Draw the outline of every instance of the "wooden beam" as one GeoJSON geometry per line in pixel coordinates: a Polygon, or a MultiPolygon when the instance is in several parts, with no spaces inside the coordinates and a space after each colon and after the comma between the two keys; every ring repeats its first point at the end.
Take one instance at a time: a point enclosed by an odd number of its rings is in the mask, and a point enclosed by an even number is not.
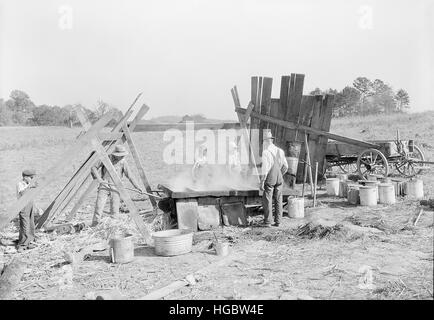
{"type": "MultiPolygon", "coordinates": [[[[291,77],[289,76],[282,76],[281,79],[280,97],[279,101],[278,114],[279,115],[277,118],[284,120],[288,106],[288,100],[290,81],[291,77]]],[[[283,141],[282,143],[285,130],[285,128],[283,127],[279,127],[276,131],[276,135],[275,142],[276,145],[283,149],[285,148],[285,144],[283,141]]]]}
{"type": "MultiPolygon", "coordinates": [[[[152,189],[147,178],[142,164],[140,158],[140,156],[135,145],[128,128],[126,124],[123,127],[123,131],[134,161],[138,170],[141,179],[145,188],[148,193],[152,194],[152,189]]],[[[149,199],[154,209],[158,206],[154,197],[149,197],[149,199]]]]}
{"type": "MultiPolygon", "coordinates": [[[[319,129],[327,132],[330,130],[332,114],[333,110],[333,104],[334,96],[327,94],[324,98],[323,103],[323,107],[321,120],[319,129]]],[[[325,167],[325,159],[326,151],[327,147],[328,137],[323,135],[319,135],[318,143],[315,154],[315,157],[312,163],[318,162],[318,171],[322,179],[325,167]]]]}
{"type": "MultiPolygon", "coordinates": [[[[301,125],[298,125],[294,123],[273,118],[269,116],[265,116],[252,111],[251,117],[264,120],[269,122],[274,123],[285,128],[291,129],[293,130],[297,129],[306,131],[306,132],[318,135],[322,135],[330,139],[342,142],[359,146],[363,148],[380,148],[379,145],[350,138],[349,138],[328,132],[301,125]]],[[[247,109],[240,108],[236,108],[236,112],[238,112],[244,115],[247,109]]]]}
{"type": "MultiPolygon", "coordinates": [[[[244,116],[239,113],[236,113],[237,115],[242,132],[241,133],[244,139],[245,148],[249,148],[249,161],[252,165],[251,167],[254,173],[257,177],[258,185],[260,180],[255,158],[254,156],[250,138],[249,133],[247,126],[247,122],[250,117],[250,112],[254,109],[254,104],[250,101],[244,116]]],[[[239,104],[239,97],[237,97],[237,91],[235,86],[231,91],[235,107],[236,108],[240,107],[239,104]]]]}
{"type": "MultiPolygon", "coordinates": [[[[284,120],[286,120],[297,123],[301,123],[299,117],[303,90],[304,80],[304,74],[291,74],[291,81],[289,97],[289,102],[288,100],[289,105],[286,111],[286,114],[284,120]]],[[[297,128],[295,131],[291,130],[286,130],[284,137],[285,153],[287,153],[286,142],[289,141],[295,141],[297,134],[297,128]]]]}
{"type": "Polygon", "coordinates": [[[93,139],[92,144],[100,159],[113,181],[121,197],[126,204],[129,209],[129,214],[136,224],[140,233],[144,236],[145,242],[149,245],[151,242],[151,235],[150,231],[139,215],[136,207],[130,196],[126,190],[120,178],[117,174],[115,169],[106,152],[102,145],[95,139],[93,139]]]}
{"type": "MultiPolygon", "coordinates": [[[[311,123],[314,105],[315,101],[315,97],[311,95],[307,95],[302,97],[300,112],[300,124],[305,126],[310,127],[311,123]]],[[[296,182],[303,182],[304,176],[303,170],[304,164],[300,161],[299,161],[296,178],[296,182]]],[[[306,148],[306,144],[302,142],[299,157],[299,159],[305,159],[306,148]]],[[[305,133],[306,132],[302,130],[298,132],[298,139],[304,141],[306,134],[309,139],[309,135],[305,133]]]]}
{"type": "MultiPolygon", "coordinates": [[[[185,130],[187,129],[186,123],[149,123],[145,121],[140,121],[136,126],[134,130],[129,129],[132,132],[137,132],[160,131],[165,131],[170,129],[185,130]]],[[[240,129],[240,124],[235,122],[231,122],[223,123],[225,122],[217,123],[202,123],[192,122],[194,130],[207,129],[213,130],[228,129],[240,129]]]]}
{"type": "Polygon", "coordinates": [[[85,191],[80,195],[79,199],[78,199],[68,215],[65,220],[67,221],[71,221],[75,216],[78,210],[81,206],[84,201],[89,194],[93,192],[93,191],[98,185],[99,184],[97,180],[95,179],[93,179],[85,191]]]}
{"type": "Polygon", "coordinates": [[[97,136],[98,132],[109,122],[114,118],[115,114],[114,112],[109,112],[98,121],[84,134],[78,138],[72,148],[65,152],[59,161],[45,173],[36,178],[38,185],[36,188],[32,188],[16,201],[6,212],[7,213],[0,216],[0,228],[1,228],[8,224],[12,218],[16,216],[27,204],[40,194],[46,187],[60,176],[63,168],[71,164],[76,155],[82,150],[89,141],[91,139],[97,136]]]}

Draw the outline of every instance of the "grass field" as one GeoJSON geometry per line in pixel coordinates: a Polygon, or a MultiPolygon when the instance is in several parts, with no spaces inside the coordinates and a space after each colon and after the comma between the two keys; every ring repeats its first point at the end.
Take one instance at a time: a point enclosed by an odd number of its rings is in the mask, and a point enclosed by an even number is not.
{"type": "MultiPolygon", "coordinates": [[[[432,299],[433,273],[433,212],[427,209],[416,228],[402,229],[409,217],[417,211],[417,201],[400,200],[393,206],[379,206],[373,209],[358,207],[349,207],[340,199],[330,199],[321,191],[319,208],[306,208],[306,218],[301,221],[285,218],[282,227],[263,231],[254,228],[245,232],[235,230],[222,231],[221,236],[231,235],[235,240],[232,249],[243,253],[236,263],[222,269],[225,276],[212,275],[203,283],[191,289],[184,289],[167,297],[186,299],[220,298],[227,299],[283,299],[291,297],[297,290],[319,299],[432,299]],[[322,221],[321,223],[344,223],[356,220],[363,236],[334,239],[308,240],[294,236],[293,230],[306,221],[322,221]],[[362,290],[357,288],[360,275],[358,271],[363,264],[373,267],[377,290],[362,290]],[[382,220],[388,228],[372,227],[374,221],[382,220]],[[258,296],[258,290],[264,293],[258,296]]],[[[55,127],[0,127],[0,215],[15,201],[15,184],[21,177],[21,171],[25,168],[34,168],[40,173],[44,173],[58,162],[64,152],[70,148],[81,129],[74,129],[55,127]]],[[[422,147],[428,160],[434,161],[434,111],[415,114],[405,114],[333,119],[331,132],[363,140],[394,139],[398,128],[402,139],[414,139],[416,144],[422,147]]],[[[154,257],[145,250],[138,262],[116,270],[110,269],[105,260],[86,261],[87,273],[95,272],[119,279],[135,275],[140,270],[146,273],[146,282],[143,274],[139,277],[143,283],[124,287],[122,291],[127,298],[134,298],[181,277],[216,258],[205,251],[196,251],[192,254],[180,257],[168,258],[154,257]],[[165,278],[151,272],[151,268],[164,270],[165,278]]],[[[153,189],[160,183],[169,180],[183,168],[164,164],[161,151],[167,143],[162,140],[163,133],[132,133],[139,151],[147,174],[153,189]]],[[[76,275],[74,290],[59,293],[57,285],[43,285],[47,290],[20,289],[15,299],[83,298],[83,294],[92,289],[83,277],[76,275]]],[[[88,147],[77,154],[73,165],[67,167],[57,179],[50,184],[36,202],[44,209],[89,152],[88,147]]],[[[419,176],[424,182],[425,196],[434,196],[434,169],[419,176]]],[[[90,219],[95,199],[93,194],[83,207],[81,218],[90,219]]],[[[197,243],[207,244],[213,237],[205,232],[198,236],[197,243]]],[[[31,263],[34,268],[50,267],[41,257],[31,263]]],[[[62,261],[61,257],[51,257],[50,263],[62,261]]],[[[36,279],[28,276],[23,286],[36,279]]],[[[60,237],[60,242],[68,239],[60,237]]]]}

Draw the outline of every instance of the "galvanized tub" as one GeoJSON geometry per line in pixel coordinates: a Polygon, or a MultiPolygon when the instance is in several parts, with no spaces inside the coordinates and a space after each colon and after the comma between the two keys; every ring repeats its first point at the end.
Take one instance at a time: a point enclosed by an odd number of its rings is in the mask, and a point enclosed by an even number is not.
{"type": "Polygon", "coordinates": [[[174,229],[170,230],[166,230],[153,233],[155,253],[161,256],[174,256],[184,254],[192,251],[192,247],[193,235],[193,231],[189,229],[174,229]]]}

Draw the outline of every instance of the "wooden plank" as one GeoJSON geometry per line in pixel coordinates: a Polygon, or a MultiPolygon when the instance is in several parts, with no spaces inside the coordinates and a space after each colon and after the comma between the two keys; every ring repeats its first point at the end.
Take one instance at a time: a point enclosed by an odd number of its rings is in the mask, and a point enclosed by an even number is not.
{"type": "MultiPolygon", "coordinates": [[[[251,118],[250,125],[250,144],[252,151],[253,156],[259,155],[259,142],[260,138],[258,134],[259,125],[260,123],[259,119],[255,119],[251,118]]],[[[253,104],[253,111],[260,113],[260,98],[259,93],[260,89],[260,85],[259,81],[260,77],[251,77],[252,86],[251,87],[251,101],[253,104]]],[[[255,157],[254,161],[256,164],[260,163],[261,159],[255,157]]],[[[262,80],[261,83],[262,85],[262,80]]]]}
{"type": "MultiPolygon", "coordinates": [[[[320,120],[319,127],[318,129],[323,130],[321,131],[327,132],[330,130],[332,114],[333,110],[333,105],[334,95],[326,95],[323,101],[320,120]]],[[[322,178],[325,167],[325,156],[327,147],[328,137],[323,135],[318,137],[318,143],[316,149],[315,156],[312,163],[318,162],[318,171],[321,178],[322,178]]]]}
{"type": "Polygon", "coordinates": [[[93,179],[86,190],[80,195],[79,199],[78,199],[68,215],[65,220],[67,221],[71,221],[75,216],[78,210],[81,206],[84,201],[89,194],[93,192],[94,189],[98,186],[99,182],[95,179],[93,179]]]}
{"type": "MultiPolygon", "coordinates": [[[[272,97],[271,101],[270,114],[271,117],[275,118],[279,118],[279,99],[273,99],[272,97]]],[[[277,137],[278,136],[278,132],[280,128],[280,127],[273,123],[269,123],[270,127],[273,137],[277,137]]]]}
{"type": "MultiPolygon", "coordinates": [[[[282,76],[281,79],[280,97],[279,102],[278,115],[277,119],[279,119],[284,120],[284,119],[288,105],[289,91],[291,76],[282,76]]],[[[277,134],[275,140],[275,144],[282,149],[285,148],[285,143],[283,142],[283,138],[285,130],[285,128],[283,127],[278,127],[277,132],[277,134]]]]}
{"type": "MultiPolygon", "coordinates": [[[[291,121],[295,123],[300,123],[300,118],[299,120],[300,112],[302,95],[303,91],[304,79],[304,74],[291,74],[291,80],[289,98],[289,105],[286,111],[285,120],[291,121]]],[[[286,130],[285,135],[285,146],[287,141],[291,142],[296,140],[300,141],[297,136],[298,136],[298,130],[286,130]]],[[[285,154],[287,151],[285,147],[285,149],[285,154]]]]}
{"type": "MultiPolygon", "coordinates": [[[[328,132],[323,131],[313,128],[301,125],[298,125],[289,121],[285,121],[273,118],[269,116],[265,116],[252,111],[251,117],[265,120],[283,127],[294,130],[298,128],[299,130],[303,130],[309,133],[319,135],[324,135],[324,136],[334,140],[339,141],[346,143],[357,145],[364,148],[379,148],[379,146],[375,144],[342,136],[328,132]]],[[[236,111],[244,115],[247,109],[241,108],[237,108],[236,111]]]]}
{"type": "MultiPolygon", "coordinates": [[[[294,121],[291,117],[292,111],[290,110],[291,106],[291,100],[293,96],[293,94],[295,90],[295,85],[296,75],[293,73],[291,73],[287,90],[288,90],[286,94],[286,101],[282,102],[287,104],[281,107],[285,109],[283,115],[282,113],[280,119],[287,121],[294,121]]],[[[286,137],[288,130],[289,132],[288,128],[282,128],[281,136],[279,138],[279,147],[283,149],[285,152],[285,154],[287,154],[287,150],[286,137]]]]}
{"type": "Polygon", "coordinates": [[[45,173],[36,178],[38,182],[38,186],[32,189],[27,192],[15,202],[14,202],[12,206],[6,210],[6,214],[0,215],[0,228],[4,227],[14,217],[31,201],[35,198],[51,183],[56,180],[56,178],[60,176],[64,167],[70,165],[77,154],[88,144],[90,139],[94,138],[98,133],[108,122],[112,120],[115,115],[115,112],[109,112],[99,120],[84,134],[77,139],[72,148],[65,152],[59,161],[45,173]]]}
{"type": "MultiPolygon", "coordinates": [[[[142,164],[140,158],[140,156],[132,138],[128,128],[125,124],[123,127],[123,133],[124,133],[133,158],[139,173],[141,179],[145,188],[148,193],[152,194],[152,189],[146,176],[143,165],[142,164]]],[[[154,209],[158,206],[157,205],[155,198],[151,196],[149,199],[154,209]]]]}
{"type": "Polygon", "coordinates": [[[240,106],[241,106],[241,105],[238,92],[236,84],[234,87],[234,91],[237,102],[237,105],[240,106]]]}
{"type": "MultiPolygon", "coordinates": [[[[310,126],[312,117],[315,98],[316,97],[308,95],[309,96],[303,96],[302,98],[300,112],[300,124],[306,126],[310,126]]],[[[304,176],[303,172],[304,164],[300,161],[299,161],[296,178],[296,182],[303,182],[304,176]]],[[[303,143],[300,150],[299,159],[305,159],[306,149],[305,143],[303,143]]],[[[298,133],[298,138],[305,142],[305,131],[301,130],[298,133]]]]}
{"type": "Polygon", "coordinates": [[[107,170],[115,185],[121,197],[127,206],[129,210],[129,214],[136,224],[140,232],[143,236],[148,246],[151,242],[151,235],[150,231],[142,219],[138,214],[138,211],[128,192],[126,190],[120,178],[117,174],[113,165],[109,158],[109,157],[104,148],[96,139],[92,139],[92,144],[95,150],[98,154],[102,163],[107,170]]]}
{"type": "MultiPolygon", "coordinates": [[[[132,132],[164,131],[171,129],[184,130],[187,128],[186,123],[149,123],[140,121],[137,125],[134,130],[129,130],[132,132]]],[[[200,123],[194,122],[193,125],[194,130],[207,129],[213,130],[228,129],[240,129],[240,124],[236,122],[206,123],[200,123]]]]}
{"type": "MultiPolygon", "coordinates": [[[[263,84],[262,88],[260,113],[264,115],[270,115],[271,104],[272,82],[272,78],[264,77],[263,80],[263,84]]],[[[260,151],[259,155],[262,155],[263,142],[262,138],[264,129],[269,129],[269,123],[265,121],[260,121],[259,142],[259,151],[260,151]]]]}
{"type": "MultiPolygon", "coordinates": [[[[247,123],[250,117],[250,114],[254,107],[254,104],[250,101],[244,116],[236,112],[238,118],[244,143],[247,148],[249,148],[249,165],[250,163],[253,170],[253,174],[257,177],[259,184],[259,175],[258,170],[256,165],[256,161],[254,156],[250,138],[249,132],[247,128],[247,123]]],[[[235,107],[235,108],[240,107],[239,103],[239,99],[237,96],[236,85],[231,90],[232,95],[235,107]]]]}
{"type": "Polygon", "coordinates": [[[108,132],[106,133],[102,133],[98,134],[98,139],[102,141],[108,141],[117,140],[121,138],[122,137],[122,133],[116,132],[108,132]]]}
{"type": "Polygon", "coordinates": [[[196,199],[177,199],[176,202],[176,209],[178,225],[178,229],[189,229],[194,231],[198,231],[198,204],[196,199]]]}

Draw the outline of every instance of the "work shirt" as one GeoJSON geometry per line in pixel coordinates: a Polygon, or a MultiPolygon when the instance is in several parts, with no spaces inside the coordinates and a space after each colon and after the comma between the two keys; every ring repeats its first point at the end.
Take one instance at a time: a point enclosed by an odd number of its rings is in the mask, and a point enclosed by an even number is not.
{"type": "Polygon", "coordinates": [[[279,148],[275,145],[274,144],[270,144],[267,148],[263,150],[262,157],[262,166],[261,171],[263,176],[267,176],[273,166],[275,161],[277,162],[276,165],[282,170],[282,174],[285,174],[288,168],[288,164],[283,150],[279,148]]]}
{"type": "MultiPolygon", "coordinates": [[[[113,168],[114,166],[115,171],[121,180],[124,176],[131,180],[130,175],[129,169],[125,159],[122,159],[115,164],[112,162],[113,168]]],[[[107,169],[106,169],[104,165],[101,170],[101,179],[109,183],[114,184],[114,183],[107,169]]],[[[116,186],[110,186],[110,188],[116,190],[116,186]]],[[[103,185],[101,186],[105,187],[107,186],[103,185]]]]}
{"type": "Polygon", "coordinates": [[[16,194],[18,200],[25,192],[29,187],[29,185],[26,181],[22,180],[18,182],[16,186],[16,194]]]}

